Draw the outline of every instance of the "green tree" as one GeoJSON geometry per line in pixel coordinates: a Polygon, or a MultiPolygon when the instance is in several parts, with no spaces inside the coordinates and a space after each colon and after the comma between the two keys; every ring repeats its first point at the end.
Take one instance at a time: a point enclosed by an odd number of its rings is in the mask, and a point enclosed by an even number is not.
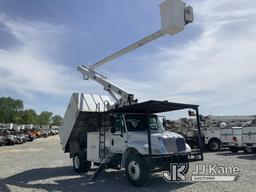
{"type": "Polygon", "coordinates": [[[24,124],[38,124],[38,116],[35,110],[31,109],[26,109],[23,113],[23,117],[22,115],[23,119],[22,120],[24,124]]]}
{"type": "Polygon", "coordinates": [[[53,114],[52,112],[44,111],[42,112],[41,112],[38,119],[39,119],[39,124],[42,125],[50,125],[51,123],[51,118],[53,114]]]}
{"type": "Polygon", "coordinates": [[[59,115],[54,115],[51,120],[52,120],[52,125],[55,125],[60,126],[62,121],[62,117],[59,115]]]}
{"type": "Polygon", "coordinates": [[[24,106],[22,101],[18,99],[17,100],[10,97],[1,97],[0,100],[0,122],[3,123],[11,123],[9,122],[17,123],[21,123],[22,121],[22,114],[24,106]]]}

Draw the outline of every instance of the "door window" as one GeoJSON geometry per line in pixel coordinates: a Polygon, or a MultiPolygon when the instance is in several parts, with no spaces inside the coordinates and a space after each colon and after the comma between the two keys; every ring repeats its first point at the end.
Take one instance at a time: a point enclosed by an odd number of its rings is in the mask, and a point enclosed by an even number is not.
{"type": "Polygon", "coordinates": [[[119,116],[117,116],[114,121],[114,125],[113,125],[116,131],[116,132],[120,132],[124,133],[125,132],[125,128],[123,120],[121,115],[119,116]]]}

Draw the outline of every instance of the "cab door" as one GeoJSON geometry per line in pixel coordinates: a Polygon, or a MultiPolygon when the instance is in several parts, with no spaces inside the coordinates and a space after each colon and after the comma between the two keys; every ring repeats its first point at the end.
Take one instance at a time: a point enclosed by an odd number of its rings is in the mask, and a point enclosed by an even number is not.
{"type": "Polygon", "coordinates": [[[115,153],[123,153],[127,146],[127,132],[125,126],[124,119],[122,115],[115,115],[113,121],[111,135],[112,139],[111,140],[111,151],[115,153]]]}

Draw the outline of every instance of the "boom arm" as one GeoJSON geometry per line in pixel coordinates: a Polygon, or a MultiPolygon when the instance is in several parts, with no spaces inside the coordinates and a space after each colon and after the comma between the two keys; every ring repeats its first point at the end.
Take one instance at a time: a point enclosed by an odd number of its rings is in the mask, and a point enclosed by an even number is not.
{"type": "Polygon", "coordinates": [[[117,52],[105,58],[90,66],[90,69],[94,69],[100,66],[105,64],[106,63],[111,61],[133,50],[146,44],[163,36],[166,35],[167,32],[163,31],[164,30],[160,30],[156,32],[152,34],[151,34],[144,38],[132,44],[125,48],[124,48],[117,52]]]}
{"type": "Polygon", "coordinates": [[[106,77],[103,76],[99,74],[93,70],[84,66],[78,66],[78,70],[82,73],[85,79],[93,79],[104,87],[104,90],[108,91],[112,97],[116,100],[116,104],[119,106],[128,105],[132,104],[137,103],[137,100],[134,100],[134,95],[128,92],[107,80],[106,77]],[[119,95],[120,97],[121,98],[117,98],[116,95],[119,95]]]}
{"type": "Polygon", "coordinates": [[[173,35],[184,30],[185,25],[192,23],[193,19],[193,10],[191,6],[187,6],[183,1],[179,0],[166,0],[160,5],[161,19],[162,28],[158,31],[149,35],[144,38],[113,54],[101,60],[94,64],[89,67],[82,66],[78,66],[78,70],[84,75],[84,79],[92,79],[94,80],[103,86],[105,90],[109,92],[110,94],[116,101],[117,106],[129,105],[137,102],[137,100],[134,100],[134,95],[129,93],[126,91],[120,88],[114,84],[105,79],[107,78],[94,71],[94,69],[123,55],[124,54],[129,52],[148,43],[161,37],[167,34],[173,35]],[[120,96],[119,100],[115,95],[119,95],[120,96]]]}

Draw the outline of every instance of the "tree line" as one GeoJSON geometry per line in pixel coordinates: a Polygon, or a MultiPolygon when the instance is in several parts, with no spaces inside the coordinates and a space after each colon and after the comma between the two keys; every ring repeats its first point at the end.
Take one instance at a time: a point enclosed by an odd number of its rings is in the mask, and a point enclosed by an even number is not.
{"type": "Polygon", "coordinates": [[[59,115],[55,115],[51,112],[47,111],[43,111],[39,114],[38,115],[34,109],[24,109],[24,105],[22,100],[18,99],[14,99],[10,97],[0,97],[0,123],[6,123],[25,124],[46,125],[55,125],[60,126],[62,119],[63,118],[59,115]]]}

